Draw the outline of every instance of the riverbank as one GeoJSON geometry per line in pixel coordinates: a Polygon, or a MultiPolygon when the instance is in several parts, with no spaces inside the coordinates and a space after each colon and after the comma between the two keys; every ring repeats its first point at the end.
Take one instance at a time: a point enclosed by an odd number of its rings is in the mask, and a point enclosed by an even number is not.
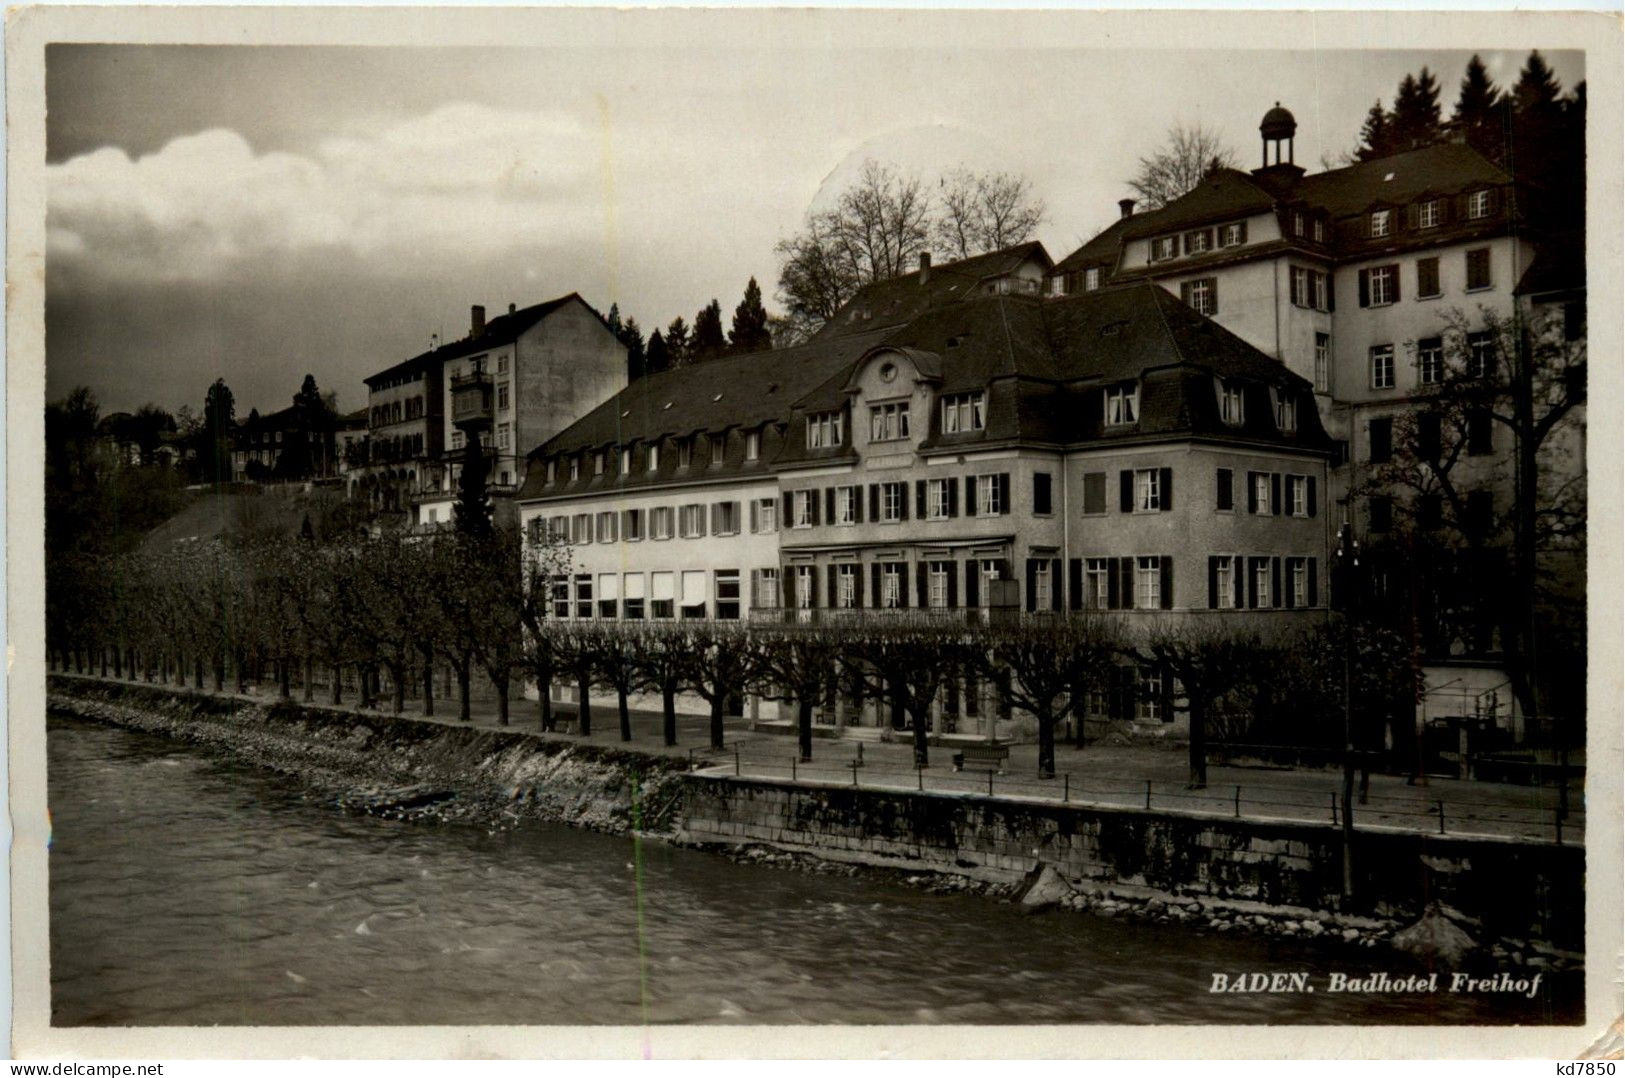
{"type": "Polygon", "coordinates": [[[247,763],[295,776],[340,809],[431,821],[472,820],[500,827],[533,818],[707,849],[766,867],[888,878],[922,890],[1022,900],[1030,909],[1069,909],[1117,919],[1183,924],[1220,933],[1300,937],[1347,949],[1397,948],[1455,963],[1504,963],[1536,969],[1578,964],[1579,945],[1562,934],[1582,924],[1583,850],[1546,844],[1361,832],[1368,893],[1379,896],[1358,913],[1339,908],[1336,829],[1323,825],[1217,819],[1195,812],[1143,812],[936,792],[849,790],[828,783],[728,777],[718,768],[691,773],[688,756],[618,749],[516,729],[500,730],[279,701],[253,701],[186,690],[69,677],[50,679],[50,705],[69,714],[200,744],[247,763]]]}

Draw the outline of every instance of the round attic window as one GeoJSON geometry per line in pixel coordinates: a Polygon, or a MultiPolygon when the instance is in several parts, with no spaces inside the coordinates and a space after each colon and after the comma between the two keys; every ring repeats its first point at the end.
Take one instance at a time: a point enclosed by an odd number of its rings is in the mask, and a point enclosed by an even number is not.
{"type": "Polygon", "coordinates": [[[882,381],[888,383],[892,382],[895,378],[897,373],[897,369],[895,364],[891,362],[885,362],[879,369],[879,376],[882,381]]]}

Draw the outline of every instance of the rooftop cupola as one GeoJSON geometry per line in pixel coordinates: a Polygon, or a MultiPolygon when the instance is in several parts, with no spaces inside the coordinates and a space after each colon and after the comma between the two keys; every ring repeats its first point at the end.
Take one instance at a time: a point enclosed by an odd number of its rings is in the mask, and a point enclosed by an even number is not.
{"type": "Polygon", "coordinates": [[[1260,124],[1262,151],[1262,166],[1252,174],[1278,195],[1285,195],[1306,171],[1295,164],[1294,155],[1297,124],[1294,115],[1277,101],[1275,106],[1266,112],[1260,124]]]}

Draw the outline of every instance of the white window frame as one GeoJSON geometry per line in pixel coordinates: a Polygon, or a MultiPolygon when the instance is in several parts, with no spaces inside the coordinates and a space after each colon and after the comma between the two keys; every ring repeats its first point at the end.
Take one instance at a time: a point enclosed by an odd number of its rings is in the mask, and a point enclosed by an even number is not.
{"type": "Polygon", "coordinates": [[[948,511],[950,486],[954,479],[926,479],[926,518],[930,520],[948,519],[948,511]]]}
{"type": "Polygon", "coordinates": [[[1278,430],[1283,433],[1290,433],[1295,432],[1297,424],[1297,400],[1291,395],[1278,390],[1275,402],[1275,417],[1278,430]]]}
{"type": "Polygon", "coordinates": [[[900,606],[902,582],[902,572],[897,563],[883,563],[881,574],[881,594],[879,598],[879,606],[884,609],[894,609],[900,606]]]}
{"type": "Polygon", "coordinates": [[[812,609],[814,601],[814,567],[810,565],[800,564],[794,567],[794,590],[793,594],[794,608],[799,610],[812,609]]]}
{"type": "Polygon", "coordinates": [[[777,512],[778,508],[778,499],[774,497],[756,499],[758,507],[756,534],[772,534],[778,530],[777,512]]]}
{"type": "Polygon", "coordinates": [[[594,519],[591,513],[578,513],[573,515],[571,532],[576,545],[587,545],[593,542],[594,531],[593,524],[594,519]]]}
{"type": "Polygon", "coordinates": [[[728,536],[736,535],[740,533],[739,503],[731,500],[715,503],[715,512],[718,518],[718,529],[714,534],[728,536]]]}
{"type": "Polygon", "coordinates": [[[1131,385],[1121,384],[1103,389],[1103,422],[1109,426],[1122,426],[1131,425],[1137,422],[1139,386],[1137,382],[1131,385]]]}
{"type": "Polygon", "coordinates": [[[671,506],[657,506],[650,510],[650,537],[655,540],[670,540],[673,536],[673,512],[671,506]]]}
{"type": "Polygon", "coordinates": [[[1287,475],[1286,503],[1285,511],[1288,516],[1295,517],[1307,517],[1307,489],[1308,481],[1306,476],[1298,475],[1287,475]]]}
{"type": "Polygon", "coordinates": [[[900,481],[881,483],[880,495],[881,522],[888,523],[900,522],[902,518],[902,504],[907,495],[906,485],[900,481]]]}
{"type": "Polygon", "coordinates": [[[998,478],[996,474],[976,475],[974,485],[977,501],[977,515],[986,516],[1001,515],[1007,509],[1000,504],[998,478]]]}
{"type": "Polygon", "coordinates": [[[949,434],[985,430],[985,391],[975,392],[945,396],[942,401],[942,433],[949,434]]]}
{"type": "Polygon", "coordinates": [[[1317,392],[1325,393],[1330,391],[1330,379],[1331,343],[1329,334],[1317,332],[1314,341],[1314,385],[1317,392]]]}
{"type": "Polygon", "coordinates": [[[808,489],[792,491],[792,529],[804,529],[813,527],[812,509],[813,500],[818,492],[808,489]]]}
{"type": "Polygon", "coordinates": [[[1206,253],[1211,249],[1210,245],[1212,241],[1211,232],[1207,229],[1198,229],[1185,234],[1190,254],[1194,255],[1206,253]]]}
{"type": "Polygon", "coordinates": [[[909,403],[905,401],[870,405],[870,442],[889,442],[906,440],[909,436],[909,403]]]}
{"type": "Polygon", "coordinates": [[[808,448],[814,449],[836,447],[842,445],[843,433],[843,414],[838,411],[814,414],[808,418],[808,448]]]}
{"type": "Polygon", "coordinates": [[[710,439],[710,466],[716,467],[724,464],[726,449],[726,435],[719,433],[710,439]]]}
{"type": "Polygon", "coordinates": [[[1161,236],[1153,238],[1150,242],[1149,252],[1149,261],[1154,262],[1166,261],[1178,257],[1178,236],[1161,236]]]}
{"type": "Polygon", "coordinates": [[[645,535],[645,520],[646,510],[638,508],[626,510],[623,520],[622,535],[623,541],[633,542],[642,540],[645,535]]]}
{"type": "Polygon", "coordinates": [[[1143,721],[1162,722],[1162,672],[1154,666],[1140,666],[1138,674],[1138,684],[1136,716],[1143,721]]]}
{"type": "Polygon", "coordinates": [[[757,570],[757,588],[754,605],[759,608],[776,609],[780,607],[781,592],[780,585],[780,573],[778,567],[762,567],[757,570]]]}
{"type": "Polygon", "coordinates": [[[1272,481],[1268,472],[1254,472],[1253,477],[1253,500],[1258,515],[1269,515],[1273,513],[1272,498],[1272,481]]]}
{"type": "Polygon", "coordinates": [[[856,505],[860,489],[856,486],[837,486],[835,490],[834,498],[835,510],[835,519],[831,522],[837,526],[854,526],[856,522],[856,505]]]}
{"type": "Polygon", "coordinates": [[[1373,211],[1370,216],[1370,237],[1375,238],[1386,237],[1391,234],[1392,211],[1387,209],[1373,211]]]}
{"type": "Polygon", "coordinates": [[[949,563],[937,561],[928,563],[927,570],[927,605],[933,609],[946,609],[948,605],[948,597],[949,563]]]}
{"type": "Polygon", "coordinates": [[[623,447],[620,452],[620,471],[622,475],[630,474],[632,463],[632,451],[630,447],[623,447]]]}
{"type": "Polygon", "coordinates": [[[1155,610],[1161,608],[1161,579],[1162,573],[1161,556],[1137,556],[1135,560],[1135,606],[1141,609],[1155,610]]]}
{"type": "Polygon", "coordinates": [[[1372,346],[1369,352],[1370,374],[1370,388],[1374,390],[1390,389],[1395,388],[1394,347],[1390,344],[1372,346]]]}
{"type": "Polygon", "coordinates": [[[607,511],[600,511],[595,514],[594,531],[597,543],[612,543],[616,541],[617,525],[617,513],[611,509],[607,511]]]}
{"type": "Polygon", "coordinates": [[[1047,610],[1051,608],[1053,601],[1053,583],[1051,579],[1051,563],[1047,560],[1039,560],[1035,566],[1033,575],[1034,585],[1033,604],[1036,610],[1047,610]]]}
{"type": "Polygon", "coordinates": [[[836,575],[836,587],[835,592],[837,609],[852,609],[856,608],[858,574],[859,566],[848,562],[838,564],[832,567],[836,575]]]}
{"type": "Polygon", "coordinates": [[[652,443],[647,447],[646,470],[653,473],[659,469],[659,447],[658,443],[652,443]]]}
{"type": "Polygon", "coordinates": [[[1186,282],[1187,302],[1191,308],[1206,317],[1211,317],[1216,314],[1216,279],[1211,277],[1199,277],[1186,282]]]}
{"type": "Polygon", "coordinates": [[[1236,608],[1234,583],[1235,563],[1234,557],[1220,555],[1216,563],[1215,570],[1216,609],[1230,610],[1236,608]]]}
{"type": "Polygon", "coordinates": [[[600,450],[593,453],[593,471],[595,476],[601,476],[604,472],[606,465],[606,451],[600,450]]]}
{"type": "Polygon", "coordinates": [[[1108,558],[1087,558],[1084,563],[1084,604],[1087,609],[1108,609],[1110,592],[1110,566],[1108,558]]]}
{"type": "Polygon", "coordinates": [[[1303,608],[1308,606],[1308,596],[1307,583],[1308,577],[1306,557],[1289,557],[1287,561],[1289,582],[1294,607],[1303,608]]]}
{"type": "Polygon", "coordinates": [[[687,539],[703,537],[706,533],[706,506],[702,503],[689,503],[679,507],[679,534],[681,538],[687,539]]]}
{"type": "Polygon", "coordinates": [[[1391,265],[1370,268],[1367,273],[1368,289],[1368,307],[1388,306],[1394,304],[1398,274],[1398,269],[1391,265]]]}
{"type": "Polygon", "coordinates": [[[651,571],[650,582],[649,615],[651,619],[668,620],[674,619],[677,614],[677,575],[675,571],[651,571]],[[667,610],[661,611],[657,604],[666,603],[667,610]]]}
{"type": "Polygon", "coordinates": [[[1220,240],[1219,244],[1221,248],[1240,246],[1242,242],[1243,224],[1238,221],[1224,225],[1220,230],[1220,240]]]}
{"type": "Polygon", "coordinates": [[[1160,469],[1136,469],[1133,475],[1134,512],[1160,512],[1163,501],[1160,478],[1160,469]]]}
{"type": "Polygon", "coordinates": [[[1244,421],[1244,396],[1241,386],[1228,382],[1220,382],[1220,409],[1222,422],[1232,426],[1240,426],[1244,421]]]}
{"type": "Polygon", "coordinates": [[[1443,338],[1428,338],[1418,342],[1417,359],[1419,383],[1423,385],[1436,385],[1443,381],[1444,361],[1443,338]]]}
{"type": "Polygon", "coordinates": [[[497,448],[506,450],[510,448],[511,440],[511,424],[504,422],[497,425],[497,448]]]}
{"type": "Polygon", "coordinates": [[[755,461],[759,459],[761,434],[757,431],[746,432],[744,443],[745,449],[744,460],[749,461],[755,461]]]}
{"type": "Polygon", "coordinates": [[[1252,567],[1253,579],[1253,590],[1257,599],[1256,609],[1273,609],[1275,605],[1271,587],[1272,581],[1271,563],[1267,557],[1254,560],[1252,567]]]}
{"type": "Polygon", "coordinates": [[[1472,220],[1478,220],[1488,217],[1490,213],[1490,199],[1491,193],[1489,188],[1469,193],[1467,204],[1467,219],[1472,220]]]}
{"type": "Polygon", "coordinates": [[[1084,274],[1084,287],[1085,291],[1089,291],[1098,290],[1101,283],[1101,269],[1097,266],[1093,266],[1085,269],[1084,274]]]}

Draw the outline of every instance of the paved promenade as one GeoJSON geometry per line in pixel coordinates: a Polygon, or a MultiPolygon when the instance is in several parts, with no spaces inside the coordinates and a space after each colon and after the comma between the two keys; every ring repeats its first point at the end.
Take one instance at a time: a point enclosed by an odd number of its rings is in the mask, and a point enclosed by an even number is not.
{"type": "MultiPolygon", "coordinates": [[[[900,790],[923,790],[1140,808],[1251,818],[1334,822],[1340,809],[1342,774],[1333,770],[1209,765],[1206,789],[1187,789],[1188,766],[1184,745],[1057,745],[1055,779],[1037,779],[1036,745],[1013,745],[1002,773],[952,770],[953,747],[931,746],[929,768],[915,770],[910,744],[815,738],[811,763],[797,761],[797,739],[783,733],[750,731],[747,719],[727,718],[723,751],[710,750],[708,716],[678,714],[676,748],[662,745],[660,712],[638,709],[631,711],[632,742],[621,741],[616,706],[594,702],[590,737],[558,732],[552,737],[688,758],[705,773],[900,790]]],[[[1476,835],[1583,844],[1585,819],[1583,782],[1570,783],[1568,817],[1559,824],[1557,788],[1433,777],[1412,783],[1406,777],[1372,773],[1366,802],[1355,801],[1356,828],[1380,828],[1457,836],[1476,835]]],[[[515,698],[509,730],[540,732],[538,703],[515,698]]],[[[456,700],[439,699],[435,716],[424,718],[416,700],[407,702],[406,718],[458,726],[456,700]]],[[[476,699],[471,706],[471,726],[498,728],[495,703],[476,699]]],[[[268,685],[244,697],[262,703],[276,699],[275,685],[268,685]]],[[[357,712],[357,698],[352,692],[340,710],[357,712]]],[[[392,715],[389,700],[368,713],[392,715]]],[[[318,691],[314,704],[326,708],[326,691],[318,691]]]]}

